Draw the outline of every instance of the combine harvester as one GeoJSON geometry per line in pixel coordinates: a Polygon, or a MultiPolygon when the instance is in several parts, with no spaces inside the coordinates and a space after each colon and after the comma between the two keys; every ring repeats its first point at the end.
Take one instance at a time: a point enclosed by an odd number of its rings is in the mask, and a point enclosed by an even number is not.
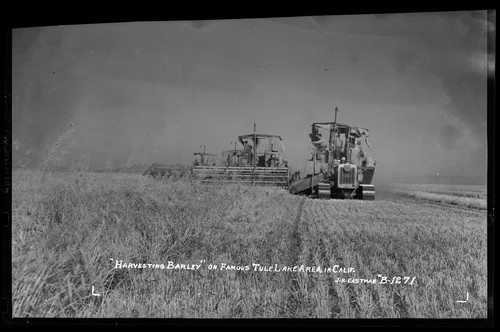
{"type": "Polygon", "coordinates": [[[192,179],[193,183],[213,184],[230,183],[265,186],[274,186],[288,188],[289,180],[289,171],[288,162],[283,159],[284,147],[283,139],[279,135],[256,134],[256,128],[254,123],[254,133],[246,135],[239,136],[237,141],[241,144],[242,148],[238,150],[235,142],[235,150],[223,151],[224,165],[215,166],[203,165],[195,165],[192,170],[192,179]]]}
{"type": "Polygon", "coordinates": [[[375,200],[375,190],[372,180],[376,162],[372,157],[366,156],[362,144],[363,137],[367,147],[371,150],[368,140],[368,130],[343,124],[337,123],[337,108],[335,108],[335,122],[312,123],[312,130],[310,134],[312,149],[312,156],[309,162],[313,172],[305,178],[298,180],[291,184],[290,189],[291,194],[299,194],[322,199],[337,198],[371,200],[375,200]]]}

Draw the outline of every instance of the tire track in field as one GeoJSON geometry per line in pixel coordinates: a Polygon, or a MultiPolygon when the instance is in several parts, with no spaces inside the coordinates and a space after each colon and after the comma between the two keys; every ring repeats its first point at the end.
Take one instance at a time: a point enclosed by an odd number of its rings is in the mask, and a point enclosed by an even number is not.
{"type": "MultiPolygon", "coordinates": [[[[324,234],[319,228],[323,220],[327,219],[327,213],[325,213],[324,202],[307,198],[305,199],[300,218],[297,219],[296,228],[297,233],[300,238],[300,247],[295,256],[297,265],[314,266],[323,266],[327,260],[326,251],[322,249],[320,242],[325,241],[324,234]]],[[[295,288],[293,292],[297,305],[295,312],[295,317],[326,317],[325,313],[324,300],[328,301],[327,308],[336,305],[327,294],[323,287],[328,285],[326,276],[312,273],[297,273],[294,282],[295,288]]]]}
{"type": "MultiPolygon", "coordinates": [[[[319,251],[322,261],[325,266],[329,266],[330,259],[328,258],[329,251],[327,250],[326,237],[330,236],[329,230],[331,224],[335,225],[339,221],[335,220],[334,212],[334,208],[328,204],[322,204],[318,202],[316,206],[317,213],[321,213],[323,218],[319,221],[317,225],[319,237],[318,243],[319,251]]],[[[338,318],[341,316],[341,312],[339,295],[336,289],[334,279],[334,275],[328,275],[326,279],[328,289],[326,294],[330,304],[330,318],[338,318]]]]}
{"type": "MultiPolygon", "coordinates": [[[[299,227],[301,220],[303,212],[303,208],[307,197],[301,197],[299,204],[297,206],[295,213],[295,217],[293,220],[293,226],[289,242],[290,244],[288,260],[288,265],[293,266],[297,264],[301,252],[302,244],[301,236],[299,231],[299,227]]],[[[297,311],[300,305],[300,299],[298,298],[299,290],[298,275],[293,273],[290,277],[290,286],[288,298],[286,305],[287,310],[286,311],[290,317],[294,318],[297,311]]]]}
{"type": "Polygon", "coordinates": [[[290,260],[288,261],[292,264],[296,264],[299,258],[301,251],[301,238],[299,230],[299,226],[302,218],[304,204],[305,204],[306,199],[304,196],[300,201],[297,207],[296,214],[294,220],[293,228],[291,236],[290,260]]]}
{"type": "MultiPolygon", "coordinates": [[[[308,199],[306,210],[309,214],[303,217],[304,226],[310,231],[304,232],[303,236],[308,236],[307,243],[311,246],[308,250],[310,255],[314,252],[315,257],[321,266],[330,266],[331,256],[334,253],[328,248],[331,244],[332,238],[332,226],[337,227],[339,222],[338,218],[339,212],[334,201],[330,200],[318,200],[308,199]]],[[[317,287],[313,284],[321,282],[326,284],[326,292],[321,294],[328,302],[329,318],[341,318],[340,298],[334,281],[335,275],[326,275],[317,279],[308,278],[310,283],[309,288],[313,289],[317,287]]],[[[308,258],[313,260],[312,255],[308,258]]]]}
{"type": "MultiPolygon", "coordinates": [[[[347,230],[352,217],[363,208],[359,206],[357,201],[335,200],[327,200],[323,201],[314,201],[312,212],[315,216],[315,225],[309,227],[316,227],[316,238],[311,241],[318,244],[318,252],[323,258],[321,263],[329,265],[333,258],[334,263],[344,267],[344,257],[337,251],[343,247],[339,242],[339,239],[350,236],[347,230]]],[[[348,305],[353,313],[357,316],[361,310],[358,300],[358,295],[353,284],[339,284],[335,283],[336,275],[328,275],[326,280],[328,288],[327,296],[330,303],[330,318],[339,318],[345,315],[345,307],[343,311],[341,306],[348,305]],[[348,299],[342,298],[342,292],[347,292],[348,299]]]]}

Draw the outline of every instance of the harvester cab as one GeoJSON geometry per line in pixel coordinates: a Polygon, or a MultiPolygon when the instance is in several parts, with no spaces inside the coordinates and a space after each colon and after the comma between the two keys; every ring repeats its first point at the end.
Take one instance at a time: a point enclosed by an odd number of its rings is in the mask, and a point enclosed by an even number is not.
{"type": "Polygon", "coordinates": [[[376,161],[366,151],[371,149],[368,140],[368,129],[351,126],[335,122],[313,123],[309,136],[311,140],[311,156],[308,167],[310,171],[307,177],[291,185],[290,192],[294,194],[304,194],[319,198],[351,198],[367,200],[374,200],[375,192],[372,182],[376,161]]]}
{"type": "Polygon", "coordinates": [[[270,168],[280,167],[284,167],[286,162],[283,158],[284,150],[284,145],[283,140],[280,136],[263,134],[252,134],[248,135],[239,136],[238,140],[244,148],[241,150],[240,166],[272,167],[270,168]]]}
{"type": "Polygon", "coordinates": [[[238,141],[241,145],[241,149],[236,149],[224,151],[222,153],[226,166],[235,167],[269,167],[273,168],[280,167],[286,167],[287,161],[283,158],[284,150],[284,145],[283,140],[279,135],[256,134],[238,136],[238,141]]]}

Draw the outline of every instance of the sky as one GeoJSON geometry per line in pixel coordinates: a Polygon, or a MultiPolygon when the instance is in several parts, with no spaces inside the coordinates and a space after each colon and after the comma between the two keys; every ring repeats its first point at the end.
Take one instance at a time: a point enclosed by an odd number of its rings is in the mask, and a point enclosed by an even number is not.
{"type": "Polygon", "coordinates": [[[333,121],[335,107],[339,108],[338,122],[369,129],[373,157],[377,160],[377,174],[383,177],[427,176],[438,174],[455,177],[486,177],[487,147],[486,133],[487,105],[487,76],[494,74],[494,65],[487,62],[487,31],[495,32],[494,22],[488,22],[487,11],[458,11],[454,12],[346,15],[193,21],[135,22],[17,28],[12,30],[12,122],[14,163],[21,159],[36,163],[42,150],[68,130],[74,130],[70,141],[75,142],[68,159],[91,155],[94,167],[103,167],[107,162],[116,167],[139,163],[191,164],[197,151],[205,144],[207,152],[222,155],[222,151],[232,149],[237,136],[252,133],[255,122],[258,133],[281,135],[284,139],[287,158],[293,170],[303,170],[308,156],[310,123],[333,121]]]}

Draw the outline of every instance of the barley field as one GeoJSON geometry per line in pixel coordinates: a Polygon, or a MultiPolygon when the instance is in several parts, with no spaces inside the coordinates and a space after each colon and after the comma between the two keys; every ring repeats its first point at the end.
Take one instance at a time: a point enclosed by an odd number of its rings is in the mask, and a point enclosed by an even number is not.
{"type": "MultiPolygon", "coordinates": [[[[282,189],[233,185],[215,186],[192,185],[188,179],[155,179],[135,174],[74,172],[43,172],[36,170],[15,170],[13,176],[12,207],[13,218],[12,245],[13,317],[192,318],[487,318],[487,243],[486,210],[479,205],[428,199],[409,194],[403,198],[397,194],[368,201],[316,200],[301,196],[294,196],[282,189]]],[[[485,197],[465,196],[461,198],[480,200],[485,197]]],[[[417,192],[430,193],[429,189],[417,188],[417,192]]]]}

